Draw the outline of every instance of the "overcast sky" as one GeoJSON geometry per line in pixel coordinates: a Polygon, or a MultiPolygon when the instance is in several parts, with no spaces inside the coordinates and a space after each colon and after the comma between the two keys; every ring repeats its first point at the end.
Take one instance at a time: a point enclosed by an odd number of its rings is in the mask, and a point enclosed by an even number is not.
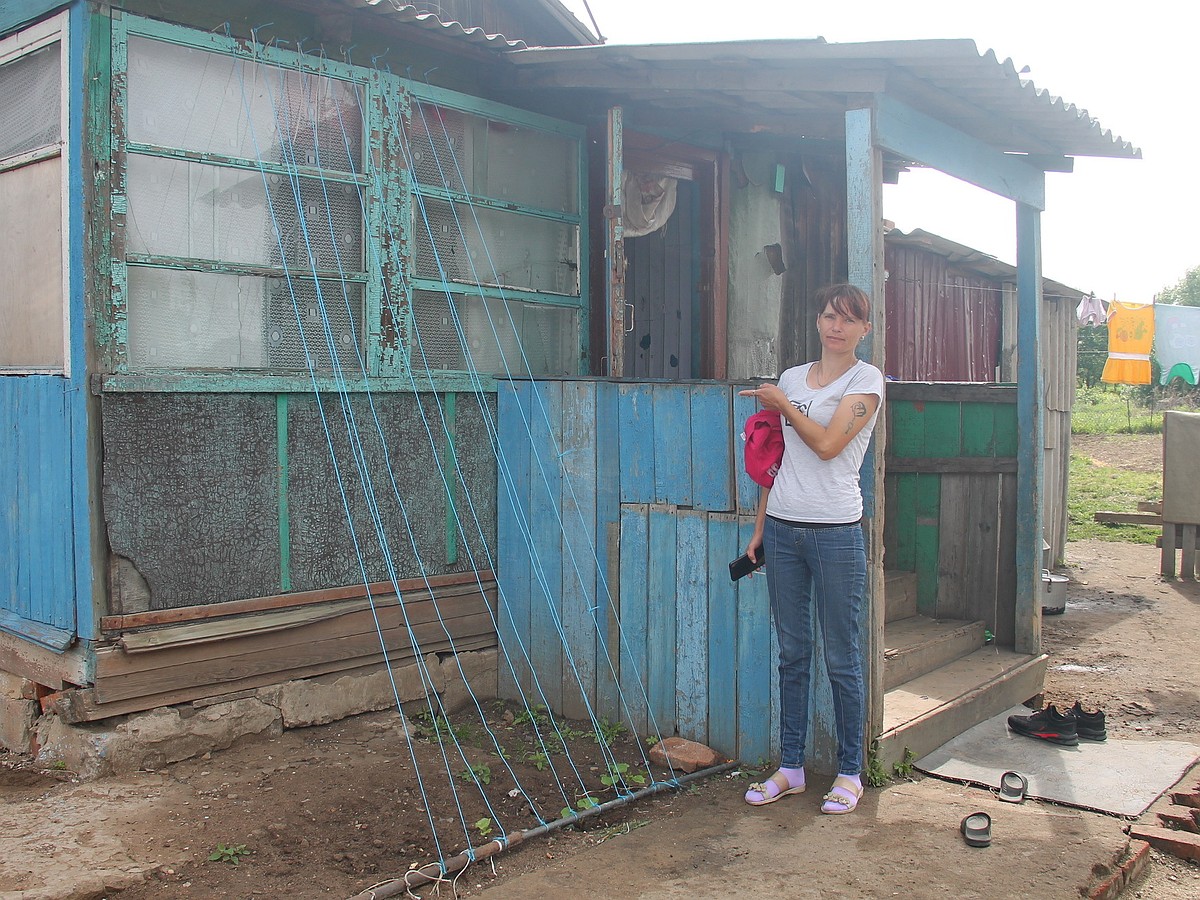
{"type": "MultiPolygon", "coordinates": [[[[587,0],[609,44],[822,37],[832,42],[936,38],[972,38],[982,53],[992,48],[1000,59],[1011,58],[1019,70],[1026,65],[1036,86],[1084,109],[1105,128],[1143,149],[1143,160],[1077,159],[1073,174],[1047,173],[1047,209],[1043,216],[1043,269],[1046,276],[1106,299],[1145,301],[1200,263],[1200,6],[1195,0],[1087,3],[1052,0],[1018,5],[970,0],[914,0],[904,3],[857,0],[810,3],[795,0],[587,0]]],[[[920,227],[1014,263],[1015,213],[1010,202],[939,174],[924,171],[904,174],[899,185],[885,187],[884,215],[906,232],[920,227]]],[[[584,23],[590,23],[583,0],[563,0],[584,23]]]]}

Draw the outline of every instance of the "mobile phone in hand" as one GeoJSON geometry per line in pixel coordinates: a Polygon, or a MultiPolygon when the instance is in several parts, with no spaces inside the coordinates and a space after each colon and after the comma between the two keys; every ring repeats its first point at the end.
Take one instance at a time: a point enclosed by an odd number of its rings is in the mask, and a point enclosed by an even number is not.
{"type": "Polygon", "coordinates": [[[756,561],[751,559],[747,554],[743,554],[729,564],[729,568],[731,581],[736,581],[746,575],[762,567],[765,562],[765,556],[760,549],[756,561]]]}

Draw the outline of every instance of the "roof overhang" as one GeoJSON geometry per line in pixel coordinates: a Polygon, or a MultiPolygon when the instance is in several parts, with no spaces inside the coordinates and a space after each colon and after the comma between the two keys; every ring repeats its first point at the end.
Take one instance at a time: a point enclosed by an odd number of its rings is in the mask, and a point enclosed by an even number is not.
{"type": "Polygon", "coordinates": [[[727,132],[779,134],[795,137],[833,138],[843,133],[844,111],[869,105],[881,94],[1001,152],[1026,155],[1031,166],[1045,170],[1062,169],[1065,156],[1140,158],[1140,150],[1103,127],[1086,112],[1021,78],[1011,60],[1000,61],[991,49],[981,55],[973,40],[930,40],[834,44],[818,39],[678,44],[624,45],[525,49],[508,52],[510,89],[593,93],[615,103],[630,103],[654,111],[725,123],[727,132]]]}

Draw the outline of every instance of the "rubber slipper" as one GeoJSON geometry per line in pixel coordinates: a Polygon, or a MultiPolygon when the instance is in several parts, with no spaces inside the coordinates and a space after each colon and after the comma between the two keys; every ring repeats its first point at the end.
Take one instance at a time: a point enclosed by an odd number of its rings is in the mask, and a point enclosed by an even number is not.
{"type": "Polygon", "coordinates": [[[822,813],[830,815],[843,815],[851,813],[855,810],[863,792],[862,788],[849,779],[839,776],[835,780],[830,790],[823,798],[822,813]]]}
{"type": "Polygon", "coordinates": [[[1001,776],[999,792],[999,799],[1007,802],[1020,803],[1025,800],[1028,787],[1027,779],[1017,772],[1007,771],[1001,776]]]}
{"type": "Polygon", "coordinates": [[[774,802],[785,796],[803,793],[806,785],[791,787],[786,775],[778,771],[764,782],[751,784],[745,795],[745,799],[748,804],[756,806],[766,805],[774,802]],[[768,794],[768,785],[775,787],[778,791],[773,794],[768,794]],[[757,793],[761,799],[751,799],[751,793],[757,793]]]}
{"type": "Polygon", "coordinates": [[[991,819],[987,813],[980,811],[969,814],[962,819],[960,830],[967,844],[973,847],[989,847],[991,842],[991,819]]]}

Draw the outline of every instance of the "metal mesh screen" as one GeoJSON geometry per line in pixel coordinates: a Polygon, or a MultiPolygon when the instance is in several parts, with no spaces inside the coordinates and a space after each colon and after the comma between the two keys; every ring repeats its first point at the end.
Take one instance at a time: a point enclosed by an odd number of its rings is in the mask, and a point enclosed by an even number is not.
{"type": "Polygon", "coordinates": [[[567,223],[482,207],[471,208],[464,204],[424,198],[425,217],[415,209],[416,256],[414,269],[419,277],[483,284],[577,296],[579,292],[579,264],[578,227],[567,223]]]}
{"type": "Polygon", "coordinates": [[[416,104],[408,133],[413,173],[418,185],[444,188],[458,192],[510,201],[525,206],[574,214],[578,211],[579,147],[575,139],[529,127],[506,123],[426,104],[416,104]]]}
{"type": "Polygon", "coordinates": [[[517,301],[416,290],[413,296],[413,314],[420,345],[414,343],[413,368],[469,371],[467,352],[476,372],[499,375],[573,375],[579,372],[579,313],[577,309],[517,301]],[[461,337],[451,309],[452,302],[462,330],[461,337]]]}
{"type": "Polygon", "coordinates": [[[55,42],[0,67],[0,160],[59,143],[61,135],[61,93],[60,44],[55,42]]]}
{"type": "Polygon", "coordinates": [[[130,252],[187,258],[198,258],[246,264],[308,269],[310,247],[318,268],[359,272],[363,267],[363,217],[357,189],[352,185],[215,166],[130,153],[128,157],[128,185],[127,248],[130,252]]]}
{"type": "Polygon", "coordinates": [[[338,79],[250,61],[210,51],[180,46],[132,35],[128,41],[128,139],[135,142],[289,165],[313,166],[346,172],[362,170],[364,120],[355,85],[338,79]]]}
{"type": "MultiPolygon", "coordinates": [[[[307,370],[306,344],[316,371],[330,371],[332,366],[315,284],[311,279],[274,278],[130,266],[128,270],[128,349],[130,369],[187,368],[292,369],[307,370]],[[297,307],[303,326],[303,336],[297,321],[297,307]]],[[[362,346],[363,285],[351,282],[323,281],[320,285],[337,358],[347,375],[361,373],[355,345],[362,346]]]]}

